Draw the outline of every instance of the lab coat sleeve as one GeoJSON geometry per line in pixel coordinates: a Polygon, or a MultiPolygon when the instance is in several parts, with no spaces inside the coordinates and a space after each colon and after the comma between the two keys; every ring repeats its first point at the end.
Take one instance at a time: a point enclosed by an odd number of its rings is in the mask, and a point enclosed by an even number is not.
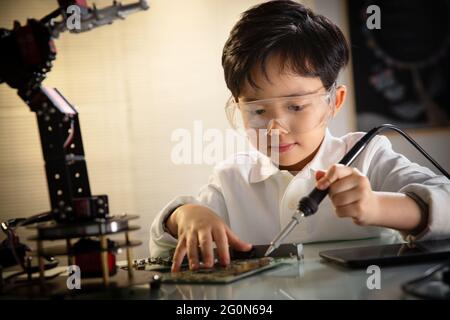
{"type": "Polygon", "coordinates": [[[200,189],[197,197],[191,196],[178,196],[167,204],[158,214],[151,225],[150,232],[150,239],[149,243],[150,257],[166,257],[170,255],[172,250],[176,247],[178,240],[169,233],[165,231],[164,224],[165,219],[178,207],[185,204],[199,204],[208,207],[228,224],[229,224],[228,214],[218,176],[215,170],[214,172],[210,177],[208,183],[200,189]]]}
{"type": "Polygon", "coordinates": [[[450,182],[445,176],[437,175],[427,168],[419,165],[410,161],[404,156],[393,151],[390,141],[385,136],[378,136],[367,156],[371,159],[368,172],[368,177],[374,191],[401,192],[399,193],[412,194],[422,200],[422,204],[428,212],[428,222],[426,227],[417,235],[401,233],[405,240],[411,241],[420,240],[434,240],[450,238],[450,213],[447,206],[450,202],[450,182]]]}

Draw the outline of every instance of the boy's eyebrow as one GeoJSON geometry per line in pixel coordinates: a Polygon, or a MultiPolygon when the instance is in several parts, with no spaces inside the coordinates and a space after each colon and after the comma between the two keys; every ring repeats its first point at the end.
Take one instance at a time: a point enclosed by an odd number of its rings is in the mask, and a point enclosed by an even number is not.
{"type": "Polygon", "coordinates": [[[243,97],[238,100],[245,102],[250,102],[260,100],[270,99],[274,98],[291,97],[306,95],[314,93],[321,89],[322,88],[318,88],[318,89],[307,91],[297,91],[297,92],[286,95],[284,95],[276,97],[267,98],[263,99],[259,99],[251,97],[252,98],[243,97]]]}

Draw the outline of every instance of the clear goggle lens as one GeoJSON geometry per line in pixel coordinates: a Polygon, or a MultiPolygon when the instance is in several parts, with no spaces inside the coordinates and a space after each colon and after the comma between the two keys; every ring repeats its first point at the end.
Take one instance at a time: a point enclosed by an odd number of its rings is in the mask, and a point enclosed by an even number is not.
{"type": "Polygon", "coordinates": [[[250,129],[266,129],[269,134],[273,129],[277,129],[281,132],[288,133],[304,133],[310,131],[327,122],[333,113],[335,90],[336,88],[334,84],[328,91],[321,93],[314,93],[302,96],[284,97],[246,102],[237,102],[231,97],[227,103],[225,108],[227,116],[231,126],[236,130],[243,133],[250,129]]]}

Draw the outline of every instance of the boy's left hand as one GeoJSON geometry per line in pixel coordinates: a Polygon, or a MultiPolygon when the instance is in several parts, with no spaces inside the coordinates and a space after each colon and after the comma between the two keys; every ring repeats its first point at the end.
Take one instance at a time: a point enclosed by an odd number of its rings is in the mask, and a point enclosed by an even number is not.
{"type": "Polygon", "coordinates": [[[329,187],[329,196],[335,208],[336,214],[340,217],[351,217],[354,223],[360,225],[370,225],[374,223],[379,212],[379,202],[376,193],[372,191],[370,183],[367,177],[362,174],[358,169],[345,166],[341,164],[335,164],[326,171],[316,171],[317,188],[324,190],[329,187]]]}

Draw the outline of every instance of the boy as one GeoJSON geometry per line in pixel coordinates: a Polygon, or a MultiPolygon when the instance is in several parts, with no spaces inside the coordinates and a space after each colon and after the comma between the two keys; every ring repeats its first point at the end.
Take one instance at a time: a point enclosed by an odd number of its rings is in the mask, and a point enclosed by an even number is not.
{"type": "Polygon", "coordinates": [[[304,242],[363,238],[379,236],[383,228],[396,229],[408,240],[440,239],[450,236],[450,216],[446,208],[450,194],[450,183],[444,178],[394,152],[388,139],[382,136],[375,137],[351,167],[336,165],[346,152],[362,137],[363,133],[350,133],[340,138],[332,137],[327,128],[327,121],[339,111],[346,97],[346,87],[334,85],[339,73],[347,64],[349,57],[348,45],[340,29],[326,18],[293,1],[274,1],[261,4],[246,11],[232,30],[223,50],[222,61],[226,83],[233,97],[228,104],[227,111],[232,125],[236,126],[238,118],[246,129],[266,129],[267,135],[278,139],[269,139],[267,155],[255,151],[235,155],[232,161],[226,161],[216,166],[208,184],[200,190],[198,197],[178,197],[168,204],[159,214],[151,226],[150,253],[153,257],[167,255],[170,249],[176,248],[173,259],[172,271],[176,272],[187,253],[190,268],[213,267],[213,243],[215,243],[220,263],[224,265],[230,263],[228,247],[247,252],[253,244],[268,244],[290,219],[300,198],[316,186],[324,189],[329,187],[329,195],[321,204],[316,214],[303,220],[285,241],[290,242],[304,242]],[[268,161],[268,156],[277,155],[278,161],[268,161]]]}

